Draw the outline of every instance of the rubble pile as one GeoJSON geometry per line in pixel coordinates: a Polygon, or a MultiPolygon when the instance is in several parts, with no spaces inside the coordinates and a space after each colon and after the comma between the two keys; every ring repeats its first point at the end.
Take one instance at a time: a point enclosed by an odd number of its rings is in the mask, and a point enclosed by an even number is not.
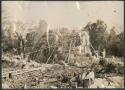
{"type": "Polygon", "coordinates": [[[9,53],[10,54],[6,54],[2,55],[2,70],[3,72],[12,71],[23,69],[33,68],[41,66],[40,65],[40,64],[34,61],[30,60],[27,59],[29,58],[25,58],[25,59],[18,55],[12,55],[9,53]]]}
{"type": "Polygon", "coordinates": [[[123,66],[123,62],[119,61],[112,63],[115,61],[108,59],[104,58],[99,60],[97,59],[93,59],[93,62],[86,64],[92,60],[88,58],[89,57],[84,58],[83,62],[80,62],[79,60],[74,64],[67,63],[63,61],[57,64],[39,64],[34,61],[28,61],[28,60],[15,57],[12,57],[13,61],[10,60],[10,61],[5,58],[2,59],[3,63],[3,64],[1,65],[13,63],[13,65],[12,70],[5,70],[12,65],[12,64],[10,66],[6,67],[3,66],[2,81],[2,87],[5,88],[12,88],[10,89],[23,88],[54,88],[52,89],[59,88],[117,88],[115,87],[120,88],[124,86],[123,83],[123,72],[124,68],[123,66]],[[20,68],[17,69],[17,66],[18,67],[20,68]],[[16,66],[16,69],[15,68],[14,66],[16,66]],[[96,61],[96,65],[95,63],[96,61]],[[23,69],[22,67],[23,65],[23,69]]]}

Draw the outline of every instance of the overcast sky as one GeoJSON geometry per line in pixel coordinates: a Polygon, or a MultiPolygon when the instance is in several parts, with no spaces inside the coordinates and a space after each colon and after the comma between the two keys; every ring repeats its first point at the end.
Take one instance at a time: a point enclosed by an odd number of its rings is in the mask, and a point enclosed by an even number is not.
{"type": "Polygon", "coordinates": [[[62,27],[74,28],[78,27],[82,27],[86,25],[89,21],[95,22],[97,18],[98,19],[101,19],[107,24],[109,28],[113,26],[120,26],[123,28],[124,15],[123,14],[123,7],[124,5],[123,1],[77,1],[79,2],[73,1],[2,1],[2,5],[5,6],[6,4],[8,15],[9,15],[11,20],[20,20],[24,22],[29,22],[33,21],[33,23],[39,23],[37,22],[41,19],[47,20],[46,21],[50,26],[51,28],[55,28],[59,26],[62,27]]]}

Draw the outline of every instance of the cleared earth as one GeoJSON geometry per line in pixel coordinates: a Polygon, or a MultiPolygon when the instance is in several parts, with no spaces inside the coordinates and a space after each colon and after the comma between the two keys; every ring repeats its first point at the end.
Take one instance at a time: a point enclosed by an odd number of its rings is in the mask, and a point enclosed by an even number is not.
{"type": "Polygon", "coordinates": [[[40,64],[34,61],[28,61],[27,59],[23,59],[19,56],[11,56],[11,60],[9,56],[5,55],[2,58],[2,87],[5,88],[49,88],[93,88],[123,88],[124,84],[124,79],[123,72],[124,68],[123,63],[120,59],[116,61],[111,58],[103,59],[91,59],[87,57],[81,58],[83,59],[81,63],[78,59],[76,63],[70,63],[68,64],[63,61],[56,64],[46,64],[42,63],[40,64]]]}

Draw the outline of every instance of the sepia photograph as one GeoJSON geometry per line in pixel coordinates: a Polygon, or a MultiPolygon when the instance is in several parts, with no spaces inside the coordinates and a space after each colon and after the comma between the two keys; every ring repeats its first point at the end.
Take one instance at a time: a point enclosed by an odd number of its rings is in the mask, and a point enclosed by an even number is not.
{"type": "Polygon", "coordinates": [[[2,89],[68,89],[101,88],[124,88],[124,56],[123,52],[124,48],[124,1],[1,1],[1,13],[2,17],[1,21],[2,25],[1,36],[1,44],[2,62],[1,66],[2,74],[2,89]]]}

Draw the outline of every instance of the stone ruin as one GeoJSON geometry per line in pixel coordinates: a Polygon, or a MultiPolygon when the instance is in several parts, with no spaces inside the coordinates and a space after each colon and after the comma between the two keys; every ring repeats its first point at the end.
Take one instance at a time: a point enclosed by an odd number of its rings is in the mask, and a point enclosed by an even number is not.
{"type": "Polygon", "coordinates": [[[82,42],[80,46],[80,53],[85,54],[83,55],[90,54],[91,55],[90,45],[89,32],[85,31],[81,31],[80,34],[81,32],[81,42],[82,42]]]}

